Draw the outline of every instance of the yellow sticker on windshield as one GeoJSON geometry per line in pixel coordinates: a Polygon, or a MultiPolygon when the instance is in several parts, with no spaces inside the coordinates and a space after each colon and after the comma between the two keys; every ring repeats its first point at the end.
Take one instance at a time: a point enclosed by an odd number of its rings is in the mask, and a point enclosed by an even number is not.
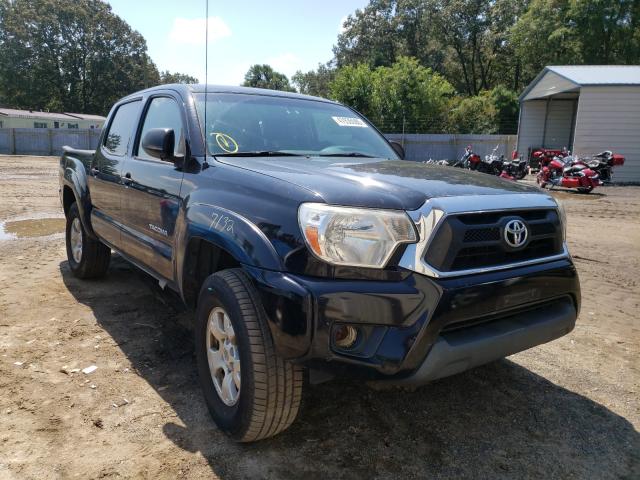
{"type": "Polygon", "coordinates": [[[214,132],[210,135],[215,135],[215,139],[217,144],[219,148],[228,153],[234,153],[238,152],[239,147],[236,141],[230,136],[226,134],[217,132],[214,132]]]}

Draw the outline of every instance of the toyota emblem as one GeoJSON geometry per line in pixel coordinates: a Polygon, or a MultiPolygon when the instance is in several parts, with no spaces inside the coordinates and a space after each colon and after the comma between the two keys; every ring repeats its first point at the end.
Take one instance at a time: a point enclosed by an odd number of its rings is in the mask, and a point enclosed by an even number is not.
{"type": "Polygon", "coordinates": [[[515,248],[519,248],[523,246],[526,242],[528,237],[528,231],[527,227],[523,221],[516,219],[510,221],[505,225],[503,234],[506,242],[510,247],[515,248]]]}

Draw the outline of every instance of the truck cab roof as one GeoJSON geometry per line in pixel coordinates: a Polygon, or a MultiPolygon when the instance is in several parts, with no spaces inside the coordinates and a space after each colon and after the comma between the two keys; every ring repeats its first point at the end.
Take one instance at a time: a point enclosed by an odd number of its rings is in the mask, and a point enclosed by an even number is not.
{"type": "Polygon", "coordinates": [[[183,95],[187,95],[193,93],[209,93],[229,93],[270,96],[318,101],[335,104],[339,103],[325,98],[291,92],[267,89],[238,86],[207,84],[163,84],[140,91],[134,93],[124,98],[128,98],[154,92],[154,91],[170,89],[177,91],[183,95]]]}

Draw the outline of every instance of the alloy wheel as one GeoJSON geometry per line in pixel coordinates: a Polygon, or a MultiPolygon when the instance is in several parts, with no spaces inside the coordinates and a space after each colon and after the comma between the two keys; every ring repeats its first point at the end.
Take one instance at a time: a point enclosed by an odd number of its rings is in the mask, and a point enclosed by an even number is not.
{"type": "Polygon", "coordinates": [[[239,352],[235,333],[227,312],[222,307],[215,307],[209,314],[207,325],[206,338],[207,357],[211,376],[217,393],[222,401],[228,406],[232,406],[236,404],[239,398],[241,382],[239,352]]]}

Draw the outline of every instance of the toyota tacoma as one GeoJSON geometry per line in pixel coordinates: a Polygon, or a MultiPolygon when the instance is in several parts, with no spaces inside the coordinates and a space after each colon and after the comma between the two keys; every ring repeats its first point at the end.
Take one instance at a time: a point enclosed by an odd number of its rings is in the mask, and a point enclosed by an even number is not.
{"type": "Polygon", "coordinates": [[[161,287],[174,290],[195,313],[194,333],[196,362],[205,401],[216,424],[237,441],[249,442],[276,435],[294,422],[301,400],[304,373],[314,383],[337,376],[392,385],[419,386],[555,339],[573,330],[580,305],[579,281],[565,241],[565,217],[561,205],[539,189],[481,174],[404,160],[403,146],[388,141],[368,120],[354,110],[333,101],[290,93],[235,87],[164,85],[132,94],[113,105],[95,151],[66,148],[60,160],[60,195],[67,221],[66,246],[70,271],[80,279],[105,275],[113,251],[157,279],[161,287]]]}

